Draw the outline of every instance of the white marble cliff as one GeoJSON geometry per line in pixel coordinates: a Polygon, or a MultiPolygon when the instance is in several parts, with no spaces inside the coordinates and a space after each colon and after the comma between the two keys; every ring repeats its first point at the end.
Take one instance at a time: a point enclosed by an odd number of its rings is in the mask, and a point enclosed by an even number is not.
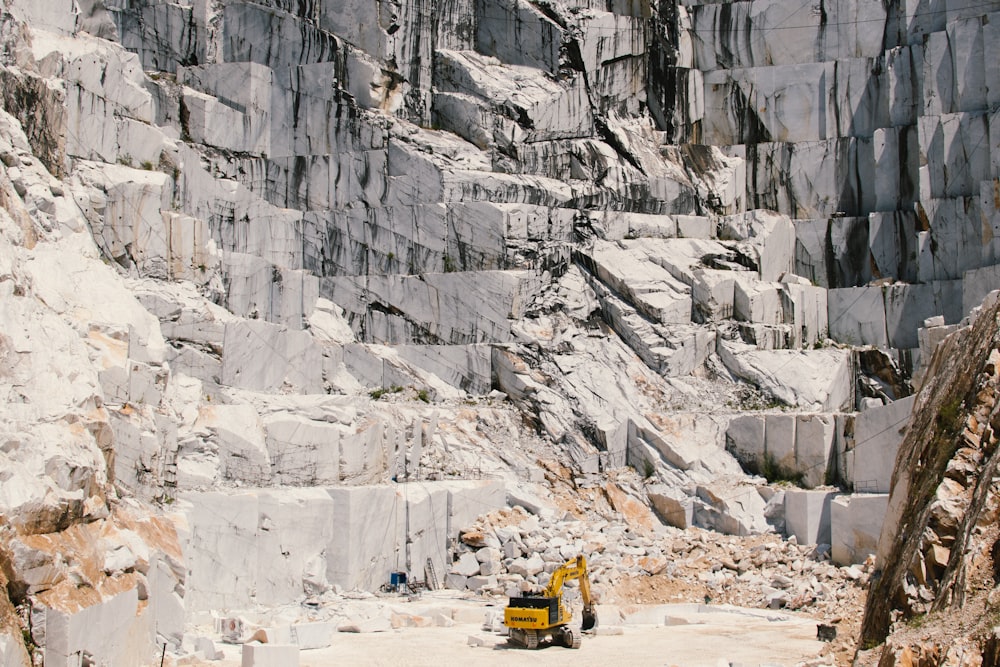
{"type": "Polygon", "coordinates": [[[642,480],[621,493],[657,512],[661,522],[743,535],[777,530],[834,546],[836,559],[860,562],[871,552],[897,447],[931,348],[999,283],[1000,73],[991,57],[1000,42],[1000,3],[843,0],[799,7],[772,0],[700,3],[687,0],[177,1],[3,0],[0,4],[0,283],[0,530],[0,573],[14,601],[0,600],[0,665],[30,665],[20,630],[26,628],[47,665],[68,665],[75,655],[137,665],[159,641],[179,650],[191,619],[338,590],[375,590],[397,569],[424,576],[428,560],[443,580],[475,588],[516,559],[491,553],[487,573],[456,572],[444,544],[483,513],[515,503],[552,520],[544,461],[558,461],[568,477],[589,480],[631,466],[642,480]],[[805,489],[782,496],[769,483],[793,479],[805,489]],[[94,624],[121,627],[122,637],[85,632],[94,624]],[[837,501],[825,534],[814,519],[837,501]],[[852,488],[876,494],[836,500],[833,495],[852,488]]]}

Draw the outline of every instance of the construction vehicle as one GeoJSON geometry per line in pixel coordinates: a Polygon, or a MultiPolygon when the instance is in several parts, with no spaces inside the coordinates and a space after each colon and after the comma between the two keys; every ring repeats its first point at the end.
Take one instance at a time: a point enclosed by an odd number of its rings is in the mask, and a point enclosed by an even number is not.
{"type": "Polygon", "coordinates": [[[554,571],[548,584],[540,594],[511,598],[504,614],[504,623],[509,629],[509,642],[528,649],[536,649],[542,641],[549,640],[569,648],[579,649],[581,645],[580,633],[568,625],[572,619],[570,611],[563,602],[562,595],[563,584],[568,580],[579,579],[583,605],[581,630],[586,631],[597,627],[597,618],[591,593],[586,560],[583,555],[579,555],[554,571]]]}

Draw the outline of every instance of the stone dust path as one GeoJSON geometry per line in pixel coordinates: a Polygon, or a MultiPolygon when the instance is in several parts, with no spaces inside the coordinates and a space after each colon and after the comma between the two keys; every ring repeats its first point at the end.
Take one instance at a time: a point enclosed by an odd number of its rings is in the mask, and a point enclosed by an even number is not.
{"type": "MultiPolygon", "coordinates": [[[[735,664],[747,667],[785,665],[789,667],[816,658],[824,646],[816,637],[816,621],[784,612],[723,606],[685,604],[636,607],[635,621],[651,623],[600,627],[602,632],[622,632],[618,634],[585,635],[581,650],[571,650],[557,645],[530,651],[508,647],[505,636],[482,630],[481,624],[459,623],[451,627],[405,628],[388,632],[359,634],[338,633],[329,648],[301,652],[300,667],[332,667],[336,665],[411,666],[432,666],[467,665],[481,667],[508,665],[637,667],[642,666],[717,667],[735,664]],[[668,617],[673,625],[663,625],[668,617]]],[[[225,646],[227,660],[202,664],[222,667],[237,667],[239,663],[239,646],[225,646]]]]}

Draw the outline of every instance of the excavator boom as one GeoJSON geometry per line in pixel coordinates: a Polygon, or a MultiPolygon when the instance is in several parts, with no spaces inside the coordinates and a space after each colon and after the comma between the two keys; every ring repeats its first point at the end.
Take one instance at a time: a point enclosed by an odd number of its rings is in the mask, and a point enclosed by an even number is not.
{"type": "Polygon", "coordinates": [[[582,625],[582,630],[590,630],[597,626],[597,618],[592,599],[586,559],[582,554],[569,561],[553,572],[551,579],[543,594],[545,597],[558,598],[561,594],[562,587],[566,581],[576,579],[580,580],[580,589],[583,602],[582,625]]]}

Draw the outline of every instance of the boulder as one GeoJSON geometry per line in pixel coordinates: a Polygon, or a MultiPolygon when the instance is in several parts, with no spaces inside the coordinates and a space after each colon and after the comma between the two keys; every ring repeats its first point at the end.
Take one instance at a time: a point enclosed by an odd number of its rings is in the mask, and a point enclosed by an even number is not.
{"type": "Polygon", "coordinates": [[[544,570],[545,564],[542,558],[537,554],[533,554],[527,558],[517,558],[508,565],[508,571],[513,574],[517,574],[526,577],[530,577],[536,575],[544,570]]]}
{"type": "Polygon", "coordinates": [[[477,559],[474,553],[468,552],[461,555],[458,560],[453,563],[451,567],[451,572],[457,574],[467,577],[477,576],[480,571],[480,563],[477,559]]]}

